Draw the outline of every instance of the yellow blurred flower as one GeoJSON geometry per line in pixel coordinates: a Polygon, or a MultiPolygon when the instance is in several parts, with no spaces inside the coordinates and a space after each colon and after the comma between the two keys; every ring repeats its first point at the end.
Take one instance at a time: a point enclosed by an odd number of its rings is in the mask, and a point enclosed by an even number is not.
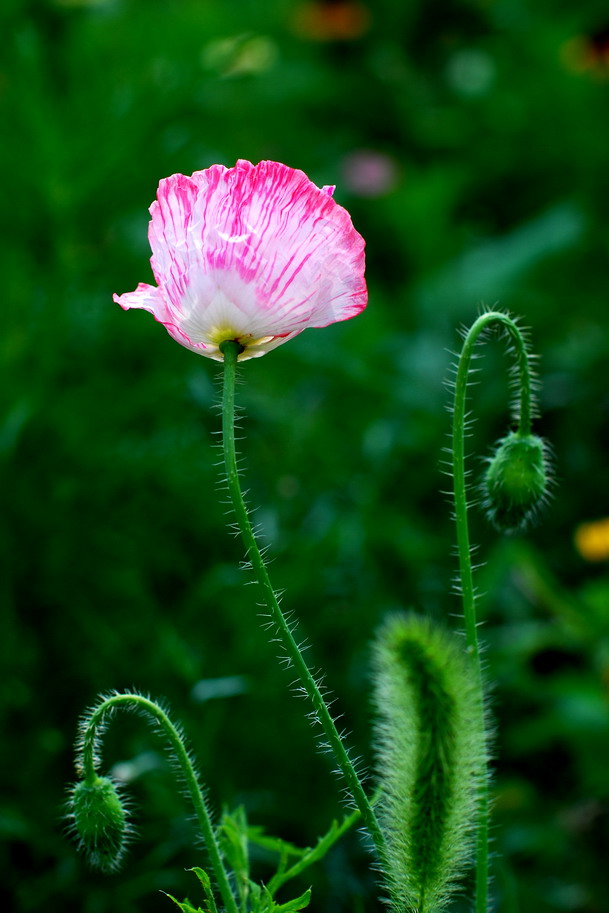
{"type": "Polygon", "coordinates": [[[244,33],[230,37],[209,42],[202,50],[201,59],[203,66],[207,69],[214,70],[224,77],[230,77],[248,74],[259,74],[271,69],[275,64],[278,58],[278,47],[268,36],[244,33]]]}
{"type": "Polygon", "coordinates": [[[585,560],[593,562],[602,561],[609,559],[609,517],[594,521],[583,523],[576,528],[574,539],[576,548],[580,554],[585,560]]]}

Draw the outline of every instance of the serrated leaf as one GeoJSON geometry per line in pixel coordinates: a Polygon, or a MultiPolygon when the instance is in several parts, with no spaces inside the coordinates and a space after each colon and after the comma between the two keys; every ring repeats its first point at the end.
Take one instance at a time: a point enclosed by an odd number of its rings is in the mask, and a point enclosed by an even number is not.
{"type": "Polygon", "coordinates": [[[245,810],[241,805],[231,813],[224,812],[219,830],[219,837],[223,851],[232,869],[239,878],[247,878],[249,874],[249,861],[247,849],[247,838],[248,824],[245,810]]]}
{"type": "Polygon", "coordinates": [[[333,819],[329,831],[319,839],[316,845],[312,848],[306,850],[302,855],[307,857],[307,864],[320,860],[325,855],[328,850],[343,832],[345,828],[339,825],[337,821],[333,819]]]}
{"type": "Polygon", "coordinates": [[[192,867],[189,871],[193,872],[198,878],[202,885],[205,898],[207,902],[210,913],[217,913],[217,909],[213,892],[212,890],[210,878],[204,870],[199,867],[192,867]]]}
{"type": "Polygon", "coordinates": [[[311,889],[307,889],[304,893],[297,898],[282,904],[277,904],[273,901],[272,913],[295,913],[305,908],[309,905],[311,897],[311,889]]]}
{"type": "Polygon", "coordinates": [[[187,871],[193,872],[197,876],[203,887],[205,894],[211,893],[211,882],[209,877],[205,871],[199,867],[192,867],[187,871]]]}
{"type": "Polygon", "coordinates": [[[243,806],[239,806],[232,813],[224,812],[218,831],[218,835],[221,848],[235,876],[235,883],[241,904],[242,909],[247,909],[248,898],[250,890],[249,869],[249,851],[247,834],[248,824],[246,812],[243,806]]]}
{"type": "Polygon", "coordinates": [[[260,885],[259,885],[251,881],[249,882],[250,892],[249,898],[250,902],[250,913],[262,913],[268,909],[265,905],[264,900],[263,890],[260,885]]]}
{"type": "Polygon", "coordinates": [[[195,908],[187,901],[183,902],[179,902],[176,898],[166,892],[162,892],[178,906],[183,913],[206,913],[200,908],[195,908]]]}
{"type": "Polygon", "coordinates": [[[314,848],[307,848],[301,852],[298,859],[290,868],[286,870],[286,857],[282,855],[277,873],[271,878],[268,884],[268,889],[271,895],[275,894],[278,889],[288,880],[300,874],[310,865],[322,859],[333,845],[360,817],[360,813],[356,810],[346,817],[340,824],[335,820],[333,820],[328,832],[320,838],[314,848]]]}
{"type": "Polygon", "coordinates": [[[281,855],[301,857],[310,851],[308,848],[301,848],[279,838],[268,835],[264,832],[264,828],[260,826],[249,826],[247,832],[247,837],[250,843],[281,855]]]}

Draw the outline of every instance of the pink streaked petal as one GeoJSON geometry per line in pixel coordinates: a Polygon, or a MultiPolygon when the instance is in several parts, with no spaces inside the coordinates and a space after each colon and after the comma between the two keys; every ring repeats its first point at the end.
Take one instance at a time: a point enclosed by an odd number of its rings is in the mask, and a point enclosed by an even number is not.
{"type": "Polygon", "coordinates": [[[163,325],[171,336],[182,345],[198,353],[206,348],[205,344],[191,339],[185,331],[180,327],[179,322],[172,315],[163,298],[161,291],[156,287],[140,283],[135,291],[121,295],[114,294],[112,299],[125,310],[133,308],[138,308],[146,310],[153,314],[156,320],[163,325]]]}
{"type": "Polygon", "coordinates": [[[348,213],[331,199],[327,191],[315,187],[304,173],[273,162],[261,162],[257,167],[241,160],[234,168],[220,173],[213,169],[192,175],[201,188],[197,204],[206,214],[203,239],[199,246],[208,267],[238,273],[243,280],[256,286],[258,305],[282,318],[291,312],[301,310],[297,317],[316,325],[331,322],[364,307],[367,300],[364,279],[364,241],[354,229],[348,213]],[[317,288],[318,294],[311,296],[311,288],[317,288]]]}
{"type": "Polygon", "coordinates": [[[169,322],[165,322],[164,325],[167,331],[172,338],[183,346],[199,354],[207,354],[206,349],[210,348],[209,344],[198,342],[190,338],[183,328],[176,324],[169,322]]]}
{"type": "Polygon", "coordinates": [[[139,283],[136,289],[132,292],[120,295],[114,294],[112,299],[125,310],[136,308],[147,310],[151,313],[161,322],[167,319],[169,315],[168,309],[160,289],[145,283],[139,283]]]}
{"type": "Polygon", "coordinates": [[[198,190],[192,179],[177,173],[160,182],[157,194],[157,199],[150,207],[149,239],[153,254],[151,259],[151,263],[155,277],[159,285],[164,287],[167,297],[179,311],[181,297],[187,284],[190,273],[200,261],[199,252],[193,242],[200,215],[196,206],[198,190]]]}
{"type": "Polygon", "coordinates": [[[237,338],[247,347],[240,360],[262,354],[310,327],[321,327],[353,316],[366,307],[367,295],[364,273],[364,241],[353,227],[349,214],[331,198],[335,187],[316,187],[303,172],[272,161],[253,164],[240,159],[231,170],[219,164],[188,177],[176,174],[160,182],[156,203],[152,203],[149,234],[153,255],[150,261],[160,289],[141,284],[135,292],[114,298],[123,306],[149,309],[175,339],[189,349],[222,360],[217,347],[222,338],[237,338]]]}

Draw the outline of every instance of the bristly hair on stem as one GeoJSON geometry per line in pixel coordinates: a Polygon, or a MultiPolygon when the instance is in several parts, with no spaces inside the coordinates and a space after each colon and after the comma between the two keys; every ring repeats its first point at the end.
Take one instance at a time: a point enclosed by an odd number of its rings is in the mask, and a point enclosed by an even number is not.
{"type": "Polygon", "coordinates": [[[379,816],[386,836],[385,881],[392,913],[441,913],[458,887],[458,880],[471,859],[480,810],[481,785],[486,781],[486,735],[478,707],[479,693],[475,670],[457,638],[416,615],[394,615],[379,632],[374,649],[374,691],[377,768],[380,789],[379,816]]]}
{"type": "Polygon", "coordinates": [[[237,465],[234,430],[235,424],[235,377],[240,344],[230,340],[221,344],[220,348],[224,357],[223,415],[222,424],[226,480],[236,518],[246,550],[246,558],[261,589],[268,616],[263,625],[270,621],[274,627],[275,640],[280,644],[283,656],[296,674],[298,684],[306,693],[312,705],[311,719],[321,727],[328,750],[333,754],[337,767],[345,781],[351,800],[359,810],[379,858],[383,859],[384,839],[374,810],[364,789],[362,781],[346,747],[343,735],[339,732],[324,695],[324,690],[312,673],[294,636],[293,628],[282,611],[279,598],[271,583],[265,560],[256,538],[242,494],[237,465]]]}

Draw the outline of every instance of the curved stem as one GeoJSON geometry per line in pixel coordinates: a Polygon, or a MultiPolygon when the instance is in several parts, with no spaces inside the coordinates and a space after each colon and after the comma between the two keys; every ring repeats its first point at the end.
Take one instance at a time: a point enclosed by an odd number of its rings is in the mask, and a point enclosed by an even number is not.
{"type": "Polygon", "coordinates": [[[301,684],[313,704],[314,710],[338,765],[346,781],[352,797],[370,834],[380,859],[384,856],[384,840],[378,821],[333,720],[319,688],[296,642],[280,607],[252,528],[241,490],[237,467],[234,428],[235,402],[235,384],[237,357],[242,348],[237,342],[229,341],[222,344],[221,349],[224,355],[223,444],[227,483],[237,521],[246,549],[246,553],[264,595],[264,599],[284,650],[297,673],[301,684]]]}
{"type": "Polygon", "coordinates": [[[172,758],[177,762],[193,804],[204,841],[207,848],[216,879],[227,913],[239,913],[231,890],[203,793],[191,760],[182,737],[164,710],[151,700],[140,695],[127,693],[113,695],[103,700],[85,720],[82,736],[82,765],[84,778],[87,783],[92,784],[96,778],[96,753],[100,735],[98,730],[104,726],[113,710],[119,708],[143,712],[151,716],[170,745],[172,758]]]}
{"type": "Polygon", "coordinates": [[[480,336],[491,323],[502,324],[510,334],[515,344],[519,376],[520,400],[518,432],[523,435],[531,433],[532,387],[528,355],[521,331],[511,318],[501,312],[488,312],[479,317],[467,333],[459,360],[456,378],[453,418],[453,467],[454,495],[461,584],[468,651],[478,658],[479,652],[476,629],[475,602],[467,513],[467,504],[465,474],[465,449],[466,401],[468,377],[473,351],[480,336]]]}
{"type": "MultiPolygon", "coordinates": [[[[525,435],[530,433],[532,413],[532,387],[528,353],[522,333],[515,322],[506,314],[491,311],[480,316],[467,333],[459,360],[456,378],[452,432],[454,501],[461,593],[464,615],[467,649],[473,660],[479,691],[479,710],[484,726],[484,688],[476,621],[476,595],[474,586],[468,520],[465,463],[465,437],[467,384],[473,351],[480,336],[489,325],[497,322],[506,329],[514,343],[519,380],[520,400],[518,419],[518,433],[525,435]]],[[[476,913],[487,913],[488,901],[488,864],[489,808],[488,787],[485,777],[481,791],[476,862],[476,913]]]]}

